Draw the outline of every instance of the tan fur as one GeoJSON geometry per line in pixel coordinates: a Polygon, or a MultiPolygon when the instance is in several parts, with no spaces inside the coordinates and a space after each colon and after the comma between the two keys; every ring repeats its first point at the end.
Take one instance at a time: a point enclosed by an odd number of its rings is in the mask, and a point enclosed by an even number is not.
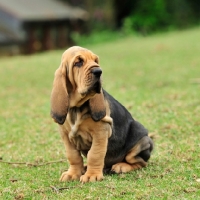
{"type": "Polygon", "coordinates": [[[88,115],[80,113],[79,120],[77,120],[75,124],[75,128],[69,123],[70,119],[70,112],[68,115],[66,122],[61,127],[61,134],[65,144],[66,150],[67,158],[70,164],[69,170],[63,174],[60,180],[62,181],[79,179],[81,175],[81,182],[85,182],[99,180],[103,179],[102,171],[104,164],[104,160],[107,148],[107,141],[110,136],[111,132],[111,127],[109,123],[103,121],[95,122],[90,118],[85,118],[84,120],[84,115],[88,115]],[[90,149],[87,156],[87,171],[83,176],[84,170],[84,166],[81,154],[80,155],[80,150],[85,150],[90,149]]]}
{"type": "Polygon", "coordinates": [[[51,110],[52,116],[56,122],[60,123],[60,132],[65,145],[67,158],[70,164],[69,170],[63,173],[60,179],[61,181],[74,180],[80,179],[81,182],[95,181],[103,179],[103,175],[102,171],[104,164],[104,160],[107,148],[108,139],[111,134],[111,130],[112,120],[109,115],[106,114],[106,106],[102,91],[98,94],[92,91],[88,93],[88,88],[92,87],[93,82],[93,78],[91,74],[91,68],[100,68],[98,64],[98,57],[90,51],[79,47],[74,47],[68,49],[63,53],[60,66],[56,71],[53,86],[51,97],[51,110]],[[89,150],[87,157],[87,170],[84,175],[85,170],[80,150],[89,150]],[[103,112],[102,119],[97,118],[96,122],[89,116],[89,111],[92,115],[99,112],[103,112]],[[80,56],[84,61],[83,67],[75,67],[73,63],[79,62],[80,56]],[[82,110],[78,109],[89,99],[89,107],[82,110]],[[73,122],[74,114],[75,116],[75,122],[73,122]],[[75,112],[72,108],[76,107],[75,112]]]}
{"type": "MultiPolygon", "coordinates": [[[[104,160],[106,155],[109,136],[110,138],[112,134],[113,122],[108,100],[104,99],[104,95],[101,86],[101,78],[93,72],[100,69],[98,57],[95,54],[88,50],[80,47],[71,47],[63,53],[60,66],[55,73],[51,98],[51,116],[59,125],[60,133],[66,149],[66,155],[70,165],[69,169],[60,176],[60,181],[79,180],[84,183],[87,182],[98,181],[103,179],[104,160]],[[85,169],[83,159],[81,153],[87,157],[87,170],[85,169]]],[[[117,173],[126,172],[146,166],[146,162],[136,155],[141,151],[149,148],[148,138],[144,137],[125,155],[125,162],[121,162],[113,165],[111,169],[117,173]]]]}
{"type": "MultiPolygon", "coordinates": [[[[52,92],[51,97],[51,112],[62,116],[66,116],[67,114],[68,109],[69,101],[68,93],[66,85],[67,85],[66,69],[64,65],[62,63],[59,68],[56,70],[55,75],[52,92]]],[[[68,83],[68,87],[70,86],[68,83]]]]}

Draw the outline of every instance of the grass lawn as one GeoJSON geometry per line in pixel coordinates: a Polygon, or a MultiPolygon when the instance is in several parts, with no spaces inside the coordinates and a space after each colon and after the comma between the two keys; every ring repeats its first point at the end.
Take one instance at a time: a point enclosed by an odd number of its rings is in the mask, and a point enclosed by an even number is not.
{"type": "Polygon", "coordinates": [[[104,180],[100,182],[83,184],[75,181],[63,183],[58,181],[61,174],[68,166],[65,160],[65,151],[58,131],[58,127],[50,117],[50,95],[54,73],[59,65],[62,51],[56,51],[30,56],[23,56],[0,58],[0,179],[0,199],[76,199],[80,200],[85,199],[169,199],[200,199],[200,64],[200,28],[190,30],[161,34],[145,37],[129,37],[119,40],[91,46],[85,46],[100,56],[100,61],[103,71],[103,82],[104,88],[123,104],[125,105],[134,117],[148,128],[150,133],[155,134],[155,149],[147,168],[120,175],[106,175],[104,180]]]}

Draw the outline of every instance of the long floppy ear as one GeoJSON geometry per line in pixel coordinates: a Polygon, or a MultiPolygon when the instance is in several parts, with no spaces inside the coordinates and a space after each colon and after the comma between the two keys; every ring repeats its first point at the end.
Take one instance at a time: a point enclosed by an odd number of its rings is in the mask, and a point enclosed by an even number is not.
{"type": "Polygon", "coordinates": [[[89,104],[91,116],[94,121],[99,121],[106,116],[106,108],[103,92],[101,89],[101,93],[97,93],[89,100],[89,104]]]}
{"type": "Polygon", "coordinates": [[[67,77],[66,68],[67,67],[63,65],[65,64],[61,64],[61,66],[56,70],[54,79],[52,92],[51,95],[51,115],[55,122],[62,124],[64,123],[68,112],[69,102],[69,98],[68,94],[67,85],[69,86],[70,83],[67,77]]]}

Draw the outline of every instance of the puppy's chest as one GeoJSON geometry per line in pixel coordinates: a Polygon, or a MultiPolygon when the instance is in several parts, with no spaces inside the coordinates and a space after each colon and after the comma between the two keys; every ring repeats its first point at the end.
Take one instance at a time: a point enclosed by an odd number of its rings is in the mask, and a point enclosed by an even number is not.
{"type": "Polygon", "coordinates": [[[90,149],[92,141],[92,136],[90,132],[90,128],[91,124],[90,121],[92,120],[90,116],[90,114],[88,108],[81,109],[79,108],[71,108],[68,113],[67,118],[67,123],[68,135],[70,142],[71,142],[75,145],[78,150],[86,150],[90,149]]]}

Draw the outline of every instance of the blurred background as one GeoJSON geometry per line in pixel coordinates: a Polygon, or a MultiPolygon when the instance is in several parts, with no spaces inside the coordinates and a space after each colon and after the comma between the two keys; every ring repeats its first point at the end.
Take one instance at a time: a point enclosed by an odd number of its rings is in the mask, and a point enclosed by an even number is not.
{"type": "Polygon", "coordinates": [[[157,32],[178,29],[183,29],[198,25],[200,21],[200,5],[199,0],[94,0],[8,0],[0,0],[0,55],[30,54],[48,50],[66,48],[72,45],[81,45],[89,43],[95,43],[113,39],[131,34],[137,34],[145,36],[157,32]]]}

